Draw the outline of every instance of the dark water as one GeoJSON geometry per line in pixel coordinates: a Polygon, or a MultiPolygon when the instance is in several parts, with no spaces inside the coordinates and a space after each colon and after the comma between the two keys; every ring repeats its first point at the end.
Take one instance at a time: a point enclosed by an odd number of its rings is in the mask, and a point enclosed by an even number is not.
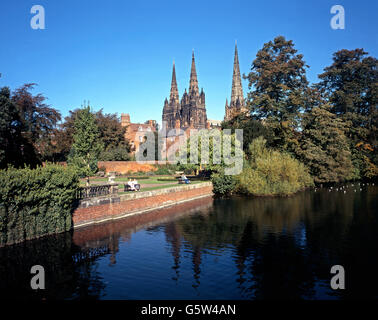
{"type": "Polygon", "coordinates": [[[346,185],[346,192],[322,190],[302,192],[290,198],[269,198],[249,199],[236,197],[231,199],[214,200],[207,198],[153,213],[77,230],[73,232],[0,249],[0,288],[2,297],[72,299],[88,298],[99,299],[336,299],[378,298],[378,218],[377,201],[378,187],[369,185],[359,186],[346,185]],[[30,267],[36,264],[44,266],[46,273],[46,290],[34,293],[30,288],[30,267]],[[333,265],[341,265],[346,269],[345,290],[334,291],[330,287],[330,270],[333,265]]]}

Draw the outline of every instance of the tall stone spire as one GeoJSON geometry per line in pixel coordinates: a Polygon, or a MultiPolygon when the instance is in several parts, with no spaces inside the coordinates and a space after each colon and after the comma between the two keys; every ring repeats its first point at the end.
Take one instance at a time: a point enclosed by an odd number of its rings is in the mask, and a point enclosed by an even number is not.
{"type": "Polygon", "coordinates": [[[189,91],[189,96],[199,96],[199,92],[197,76],[195,64],[194,51],[193,49],[192,56],[192,61],[190,78],[189,91]]]}
{"type": "Polygon", "coordinates": [[[242,87],[240,71],[239,64],[237,46],[236,41],[235,44],[235,51],[234,60],[233,71],[232,88],[230,106],[234,106],[236,105],[238,100],[239,100],[239,105],[242,106],[244,105],[243,89],[242,87]]]}
{"type": "Polygon", "coordinates": [[[170,102],[174,102],[172,101],[179,103],[179,99],[178,88],[176,78],[175,66],[175,62],[173,62],[172,80],[171,83],[170,98],[170,102]]]}

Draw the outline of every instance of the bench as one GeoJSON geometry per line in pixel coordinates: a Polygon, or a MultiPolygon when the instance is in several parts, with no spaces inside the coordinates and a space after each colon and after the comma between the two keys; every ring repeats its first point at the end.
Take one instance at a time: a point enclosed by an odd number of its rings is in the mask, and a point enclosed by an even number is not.
{"type": "Polygon", "coordinates": [[[190,182],[190,180],[189,179],[185,180],[184,180],[180,178],[178,180],[179,185],[180,184],[189,184],[190,182]]]}
{"type": "Polygon", "coordinates": [[[127,184],[125,184],[124,187],[124,192],[133,191],[140,191],[140,184],[135,184],[134,186],[135,190],[133,190],[130,188],[132,187],[127,184]]]}

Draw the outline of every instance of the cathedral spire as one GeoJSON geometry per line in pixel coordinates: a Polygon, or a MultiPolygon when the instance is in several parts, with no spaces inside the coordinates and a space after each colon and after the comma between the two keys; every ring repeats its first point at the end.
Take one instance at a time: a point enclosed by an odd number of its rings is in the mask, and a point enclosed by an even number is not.
{"type": "Polygon", "coordinates": [[[193,49],[192,56],[192,61],[190,78],[189,91],[189,95],[191,96],[193,95],[198,96],[199,94],[198,82],[197,77],[196,69],[195,64],[194,51],[193,49]]]}
{"type": "Polygon", "coordinates": [[[230,105],[232,105],[236,104],[236,103],[239,98],[240,106],[244,105],[243,89],[242,87],[240,71],[238,56],[238,54],[237,45],[235,41],[235,51],[234,60],[233,71],[232,88],[230,105]]]}
{"type": "Polygon", "coordinates": [[[170,102],[174,101],[178,103],[179,103],[179,97],[177,84],[176,77],[175,66],[175,62],[173,62],[172,80],[171,83],[170,98],[170,102]]]}

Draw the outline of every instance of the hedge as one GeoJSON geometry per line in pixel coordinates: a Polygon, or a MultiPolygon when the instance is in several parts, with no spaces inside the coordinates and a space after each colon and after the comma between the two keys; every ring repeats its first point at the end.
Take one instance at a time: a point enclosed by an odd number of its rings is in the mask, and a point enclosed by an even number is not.
{"type": "Polygon", "coordinates": [[[79,181],[77,173],[70,167],[64,167],[57,165],[49,164],[44,167],[18,169],[10,168],[4,170],[0,170],[0,246],[11,244],[51,234],[67,231],[72,228],[72,214],[75,203],[76,195],[79,185],[79,181]]]}

